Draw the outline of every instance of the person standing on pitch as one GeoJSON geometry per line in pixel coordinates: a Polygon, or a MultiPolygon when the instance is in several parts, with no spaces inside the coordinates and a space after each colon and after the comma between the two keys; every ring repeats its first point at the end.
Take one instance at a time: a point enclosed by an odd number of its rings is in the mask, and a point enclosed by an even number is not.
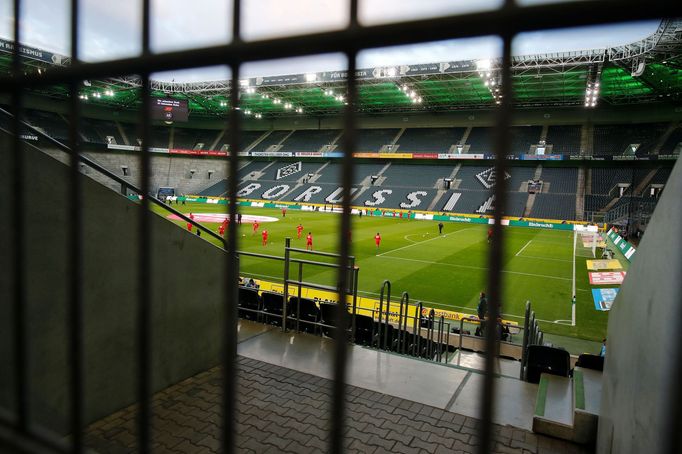
{"type": "Polygon", "coordinates": [[[297,227],[297,239],[299,239],[301,238],[302,230],[303,232],[303,227],[301,223],[299,223],[297,227]]]}
{"type": "Polygon", "coordinates": [[[257,220],[255,219],[254,218],[253,225],[253,229],[252,236],[255,235],[259,227],[259,224],[257,220]]]}
{"type": "Polygon", "coordinates": [[[263,229],[262,234],[262,245],[265,246],[267,245],[268,235],[268,231],[265,229],[263,229]]]}
{"type": "Polygon", "coordinates": [[[381,237],[379,232],[378,231],[374,238],[375,240],[376,248],[377,252],[378,252],[380,245],[381,241],[381,237]]]}
{"type": "Polygon", "coordinates": [[[440,221],[438,225],[439,235],[442,235],[443,227],[443,223],[441,222],[440,221]]]}
{"type": "Polygon", "coordinates": [[[487,242],[490,244],[493,236],[493,229],[491,226],[488,230],[487,237],[487,242]]]}
{"type": "Polygon", "coordinates": [[[310,249],[312,252],[313,248],[313,238],[311,232],[309,232],[306,238],[306,250],[310,249]]]}
{"type": "Polygon", "coordinates": [[[282,207],[282,217],[285,218],[286,216],[287,209],[286,207],[282,207]]]}
{"type": "Polygon", "coordinates": [[[240,226],[242,223],[242,213],[238,213],[237,216],[237,221],[240,226]]]}

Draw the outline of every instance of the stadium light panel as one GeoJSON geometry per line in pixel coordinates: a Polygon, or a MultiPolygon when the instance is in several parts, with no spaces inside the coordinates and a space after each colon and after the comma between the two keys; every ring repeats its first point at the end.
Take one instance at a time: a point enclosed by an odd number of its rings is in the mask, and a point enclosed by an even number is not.
{"type": "Polygon", "coordinates": [[[317,75],[314,73],[310,73],[305,75],[305,80],[310,83],[315,82],[317,79],[317,75]]]}

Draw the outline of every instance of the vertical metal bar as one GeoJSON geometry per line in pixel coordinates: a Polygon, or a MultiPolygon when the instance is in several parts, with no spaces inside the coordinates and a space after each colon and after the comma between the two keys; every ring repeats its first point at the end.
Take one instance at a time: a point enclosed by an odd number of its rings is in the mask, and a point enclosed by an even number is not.
{"type": "MultiPolygon", "coordinates": [[[[502,80],[502,97],[497,117],[497,122],[495,132],[495,166],[496,183],[494,188],[495,204],[492,246],[490,250],[488,271],[489,313],[489,322],[485,334],[486,341],[485,372],[482,393],[481,425],[479,431],[479,437],[480,443],[478,452],[482,454],[491,452],[493,431],[492,422],[495,401],[494,396],[494,369],[499,345],[496,334],[495,324],[500,313],[500,305],[502,301],[502,275],[503,229],[501,223],[506,203],[506,180],[504,176],[506,168],[506,157],[509,153],[509,128],[511,121],[512,101],[513,97],[511,75],[511,45],[512,33],[504,27],[511,24],[500,24],[504,29],[501,35],[503,43],[502,50],[501,76],[502,80]]],[[[502,10],[514,8],[514,0],[506,0],[502,10]]]]}
{"type": "Polygon", "coordinates": [[[441,315],[439,322],[438,344],[438,361],[439,363],[442,359],[443,347],[443,336],[444,320],[444,316],[441,315]]]}
{"type": "Polygon", "coordinates": [[[284,269],[283,294],[282,321],[282,331],[286,333],[286,323],[285,323],[287,315],[286,306],[287,306],[286,302],[288,297],[289,291],[290,257],[291,238],[286,237],[285,242],[284,269]]]}
{"type": "MultiPolygon", "coordinates": [[[[78,135],[80,111],[80,104],[78,96],[78,88],[80,81],[73,80],[69,85],[70,99],[70,110],[69,139],[71,151],[70,162],[70,182],[69,213],[70,226],[68,230],[70,236],[68,240],[70,252],[69,257],[69,307],[67,325],[69,329],[69,361],[71,365],[70,378],[71,421],[70,426],[72,437],[72,449],[74,453],[83,453],[83,436],[82,432],[83,422],[84,395],[83,386],[83,301],[81,284],[83,275],[82,242],[83,235],[82,212],[82,194],[79,157],[80,153],[78,135]]],[[[71,0],[71,57],[72,65],[78,65],[79,54],[78,37],[79,0],[71,0]]]]}
{"type": "Polygon", "coordinates": [[[427,357],[431,360],[433,349],[433,342],[434,326],[434,322],[435,312],[432,308],[429,313],[428,322],[428,327],[427,334],[428,332],[427,357]]]}
{"type": "Polygon", "coordinates": [[[356,333],[356,326],[357,304],[358,282],[359,268],[354,266],[353,267],[353,282],[352,315],[352,339],[355,343],[356,333]]]}
{"type": "MultiPolygon", "coordinates": [[[[223,453],[232,454],[236,451],[236,416],[237,358],[238,294],[238,281],[239,271],[238,264],[237,205],[238,164],[240,141],[239,91],[240,62],[231,61],[231,74],[229,127],[230,133],[230,148],[228,162],[228,212],[231,228],[228,229],[226,251],[226,283],[224,297],[224,326],[222,367],[223,371],[222,420],[221,443],[223,453]]],[[[237,43],[241,42],[240,32],[241,18],[241,0],[233,0],[232,21],[232,42],[237,43]]]]}
{"type": "Polygon", "coordinates": [[[388,338],[390,319],[390,309],[391,287],[390,282],[386,281],[388,284],[388,289],[386,301],[385,319],[384,334],[383,344],[383,348],[386,349],[388,344],[388,338]]]}
{"type": "Polygon", "coordinates": [[[298,282],[297,305],[296,328],[296,332],[300,332],[300,302],[302,294],[302,287],[301,282],[303,282],[303,263],[299,262],[298,282]]]}
{"type": "MultiPolygon", "coordinates": [[[[142,105],[140,113],[140,119],[142,143],[141,154],[141,183],[142,197],[139,223],[138,294],[137,334],[138,350],[138,397],[139,411],[137,417],[138,439],[138,451],[142,453],[151,452],[151,400],[152,366],[151,343],[152,334],[151,311],[152,300],[151,245],[151,219],[150,206],[148,197],[150,192],[150,156],[149,152],[150,132],[150,87],[149,73],[141,74],[142,81],[141,93],[142,97],[142,105]]],[[[147,57],[150,53],[150,0],[142,0],[142,55],[147,57]]]]}
{"type": "MultiPolygon", "coordinates": [[[[340,240],[340,252],[338,276],[339,300],[337,307],[337,320],[343,320],[346,312],[346,300],[349,260],[351,253],[351,246],[348,240],[351,226],[351,187],[353,180],[353,152],[355,148],[355,134],[356,122],[355,113],[357,97],[356,88],[356,51],[353,47],[345,50],[348,61],[348,104],[345,110],[344,153],[342,159],[342,208],[340,240]]],[[[347,337],[346,330],[339,327],[334,331],[335,335],[334,370],[334,379],[331,412],[331,425],[329,441],[329,451],[333,454],[339,454],[344,452],[345,402],[345,381],[347,369],[347,337]]],[[[357,0],[350,0],[350,29],[357,27],[357,0]]]]}
{"type": "Polygon", "coordinates": [[[449,345],[450,329],[450,323],[447,324],[446,339],[446,346],[445,363],[447,364],[449,361],[449,356],[448,356],[450,344],[449,345]]]}
{"type": "Polygon", "coordinates": [[[420,356],[421,333],[421,322],[423,307],[423,303],[419,301],[418,305],[418,309],[417,320],[418,331],[416,339],[416,352],[415,356],[420,356]]]}
{"type": "Polygon", "coordinates": [[[402,323],[403,311],[404,297],[404,293],[400,300],[399,307],[398,328],[398,334],[397,338],[398,342],[397,348],[399,353],[401,351],[402,339],[402,323]]]}
{"type": "Polygon", "coordinates": [[[529,338],[530,309],[531,305],[530,301],[526,301],[526,306],[524,318],[523,336],[522,347],[522,356],[521,361],[520,374],[519,379],[523,381],[524,375],[524,369],[526,365],[527,357],[527,350],[529,338]]]}
{"type": "MultiPolygon", "coordinates": [[[[27,367],[29,363],[28,354],[26,328],[26,300],[24,283],[25,279],[24,241],[25,220],[24,211],[25,200],[24,187],[24,159],[20,137],[20,123],[22,115],[22,100],[23,87],[20,80],[20,84],[12,93],[12,109],[14,116],[12,125],[13,133],[13,151],[12,185],[13,189],[12,206],[14,262],[14,352],[15,372],[14,376],[15,400],[17,419],[17,427],[20,432],[27,432],[29,419],[27,367]]],[[[21,0],[14,0],[13,4],[14,24],[14,46],[12,58],[12,68],[14,77],[18,79],[21,75],[21,65],[19,49],[20,44],[21,0]]]]}

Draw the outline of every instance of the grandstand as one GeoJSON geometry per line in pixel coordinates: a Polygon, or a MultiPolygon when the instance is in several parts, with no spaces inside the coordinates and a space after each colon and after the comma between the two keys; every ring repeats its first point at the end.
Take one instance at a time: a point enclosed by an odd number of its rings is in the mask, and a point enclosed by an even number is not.
{"type": "MultiPolygon", "coordinates": [[[[324,72],[206,82],[148,82],[152,96],[187,104],[189,120],[140,118],[142,77],[98,75],[103,67],[83,62],[92,77],[77,86],[82,111],[72,118],[70,98],[62,85],[70,77],[69,58],[19,45],[26,73],[11,76],[12,46],[0,41],[0,187],[3,192],[0,222],[0,268],[0,300],[17,303],[0,307],[0,372],[0,444],[35,452],[80,442],[95,452],[129,452],[154,417],[159,433],[147,432],[149,445],[161,452],[219,451],[221,441],[249,451],[317,452],[325,449],[356,452],[473,451],[479,443],[483,452],[646,452],[635,436],[652,440],[646,431],[662,420],[647,407],[667,403],[650,388],[674,376],[658,367],[681,348],[667,338],[677,330],[679,255],[669,241],[679,220],[681,128],[680,124],[682,20],[665,19],[654,35],[631,45],[547,55],[514,56],[506,69],[501,59],[365,68],[354,73],[324,72]],[[629,427],[616,412],[629,417],[640,411],[651,419],[629,427]],[[347,421],[329,417],[329,394],[335,410],[346,408],[347,421]],[[355,131],[343,124],[345,105],[351,106],[355,131]],[[497,106],[513,120],[500,132],[497,106]],[[348,76],[357,80],[357,103],[348,92],[348,76]],[[35,433],[20,426],[24,406],[35,433]],[[511,92],[500,94],[504,75],[511,77],[511,92]],[[657,330],[665,339],[631,335],[657,330]],[[608,335],[608,361],[598,354],[608,335]],[[499,137],[505,137],[506,155],[495,148],[499,137]],[[228,426],[216,414],[234,415],[228,426]],[[82,407],[73,403],[71,394],[82,396],[82,407]]],[[[237,44],[237,53],[261,49],[247,39],[237,44]]],[[[196,54],[203,63],[214,50],[196,54]]]]}

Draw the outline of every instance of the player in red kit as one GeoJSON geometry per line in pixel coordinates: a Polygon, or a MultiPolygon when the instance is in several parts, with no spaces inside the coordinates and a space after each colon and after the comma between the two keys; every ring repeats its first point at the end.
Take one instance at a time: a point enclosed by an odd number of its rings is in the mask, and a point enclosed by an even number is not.
{"type": "MultiPolygon", "coordinates": [[[[188,221],[187,226],[188,231],[192,232],[193,224],[189,222],[188,221]]],[[[191,212],[189,215],[190,220],[194,221],[194,216],[191,212]]]]}
{"type": "Polygon", "coordinates": [[[302,224],[298,223],[300,224],[297,227],[297,238],[300,239],[302,234],[303,228],[302,224]]]}
{"type": "Polygon", "coordinates": [[[257,220],[254,220],[253,223],[253,229],[252,236],[255,235],[259,227],[259,224],[257,220]]]}
{"type": "Polygon", "coordinates": [[[376,247],[377,251],[379,250],[381,239],[380,233],[378,231],[374,238],[375,240],[376,247]]]}
{"type": "Polygon", "coordinates": [[[306,238],[306,249],[307,251],[309,247],[311,251],[312,249],[313,251],[313,238],[311,232],[309,232],[306,238]]]}
{"type": "Polygon", "coordinates": [[[282,216],[283,218],[286,217],[287,208],[286,207],[282,207],[282,216]]]}
{"type": "Polygon", "coordinates": [[[265,246],[267,245],[268,236],[268,232],[265,228],[262,232],[262,245],[265,246]]]}
{"type": "Polygon", "coordinates": [[[487,239],[488,243],[490,243],[492,239],[493,235],[493,229],[494,228],[490,227],[487,234],[487,239]]]}

